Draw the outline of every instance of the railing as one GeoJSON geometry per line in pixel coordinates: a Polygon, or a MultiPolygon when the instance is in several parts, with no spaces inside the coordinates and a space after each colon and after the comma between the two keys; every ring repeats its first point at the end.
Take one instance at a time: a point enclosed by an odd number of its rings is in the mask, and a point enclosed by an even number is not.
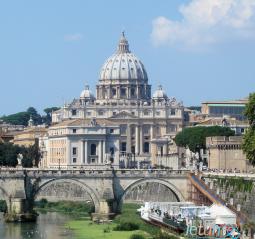
{"type": "Polygon", "coordinates": [[[22,176],[26,173],[27,175],[32,177],[35,176],[51,176],[49,177],[65,176],[74,177],[72,176],[81,177],[86,176],[105,177],[105,176],[109,177],[113,177],[113,175],[120,177],[158,177],[156,178],[164,177],[168,177],[172,176],[174,177],[179,176],[186,177],[189,172],[188,170],[180,170],[146,169],[120,169],[104,168],[98,169],[100,168],[94,169],[49,169],[27,168],[0,168],[0,177],[7,177],[22,176]]]}
{"type": "Polygon", "coordinates": [[[249,173],[239,173],[235,172],[231,173],[230,172],[226,173],[222,172],[208,172],[204,171],[201,173],[205,176],[211,176],[209,175],[215,176],[230,177],[236,177],[249,178],[253,178],[255,181],[255,174],[249,173]]]}
{"type": "Polygon", "coordinates": [[[222,205],[227,207],[236,214],[238,219],[242,222],[248,222],[249,220],[249,218],[243,213],[239,211],[233,206],[229,204],[224,200],[217,195],[216,195],[214,191],[207,186],[209,185],[207,185],[195,175],[194,174],[190,174],[189,176],[191,183],[196,184],[193,186],[197,186],[197,187],[200,191],[202,193],[206,196],[213,202],[222,204],[222,205]]]}

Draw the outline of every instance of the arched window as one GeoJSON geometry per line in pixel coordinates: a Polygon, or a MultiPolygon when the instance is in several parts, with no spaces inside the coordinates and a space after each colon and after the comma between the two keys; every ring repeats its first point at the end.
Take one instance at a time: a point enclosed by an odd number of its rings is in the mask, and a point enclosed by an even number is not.
{"type": "Polygon", "coordinates": [[[131,97],[134,97],[135,95],[135,88],[131,88],[131,97]]]}
{"type": "Polygon", "coordinates": [[[120,94],[122,98],[126,97],[126,88],[121,88],[120,93],[120,94]]]}
{"type": "Polygon", "coordinates": [[[96,144],[91,144],[91,149],[90,147],[91,151],[91,155],[96,155],[96,144]]]}

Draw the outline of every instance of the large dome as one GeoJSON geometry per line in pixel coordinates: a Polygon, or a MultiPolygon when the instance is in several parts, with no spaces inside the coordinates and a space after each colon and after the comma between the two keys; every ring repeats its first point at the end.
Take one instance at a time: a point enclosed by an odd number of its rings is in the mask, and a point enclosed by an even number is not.
{"type": "Polygon", "coordinates": [[[143,64],[134,54],[130,52],[128,42],[125,37],[124,33],[123,31],[118,47],[117,52],[109,58],[106,61],[101,69],[100,73],[99,80],[137,80],[146,81],[147,83],[148,79],[147,74],[143,64]]]}

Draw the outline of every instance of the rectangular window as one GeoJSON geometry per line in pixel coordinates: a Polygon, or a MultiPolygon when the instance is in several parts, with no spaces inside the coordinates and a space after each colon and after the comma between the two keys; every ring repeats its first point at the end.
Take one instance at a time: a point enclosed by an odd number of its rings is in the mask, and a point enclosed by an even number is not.
{"type": "Polygon", "coordinates": [[[143,133],[144,135],[148,135],[150,132],[150,126],[146,125],[143,127],[143,133]]]}
{"type": "Polygon", "coordinates": [[[112,95],[115,96],[116,96],[116,89],[112,89],[112,95]]]}
{"type": "Polygon", "coordinates": [[[72,132],[75,133],[78,131],[75,129],[73,129],[72,132]]]}
{"type": "Polygon", "coordinates": [[[76,163],[77,162],[77,158],[73,158],[73,163],[76,163]]]}
{"type": "Polygon", "coordinates": [[[171,109],[171,115],[175,115],[175,109],[171,109]]]}
{"type": "Polygon", "coordinates": [[[126,90],[127,89],[123,88],[121,90],[121,96],[124,97],[126,96],[126,90]]]}
{"type": "Polygon", "coordinates": [[[126,133],[127,127],[124,125],[123,124],[120,128],[121,135],[126,135],[126,133]]]}
{"type": "Polygon", "coordinates": [[[144,110],[143,114],[146,116],[150,115],[149,114],[149,111],[148,110],[144,110]]]}
{"type": "Polygon", "coordinates": [[[126,142],[122,142],[121,145],[121,150],[122,152],[126,152],[126,142]]]}
{"type": "Polygon", "coordinates": [[[78,110],[74,109],[72,111],[72,116],[76,116],[77,115],[77,111],[78,110]]]}
{"type": "Polygon", "coordinates": [[[77,149],[78,148],[74,147],[72,149],[72,154],[75,155],[77,154],[77,149]]]}
{"type": "Polygon", "coordinates": [[[99,111],[99,113],[98,114],[102,116],[103,114],[104,116],[104,112],[103,111],[99,111]]]}
{"type": "Polygon", "coordinates": [[[110,133],[114,133],[114,129],[110,129],[110,133]]]}
{"type": "Polygon", "coordinates": [[[176,125],[171,124],[167,126],[167,133],[176,132],[176,127],[177,129],[176,125]]]}

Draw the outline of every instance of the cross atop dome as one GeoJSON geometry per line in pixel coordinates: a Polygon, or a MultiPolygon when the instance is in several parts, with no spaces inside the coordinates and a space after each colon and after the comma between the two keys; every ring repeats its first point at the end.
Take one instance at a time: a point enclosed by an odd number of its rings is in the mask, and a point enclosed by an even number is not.
{"type": "Polygon", "coordinates": [[[129,45],[127,40],[125,36],[125,32],[123,30],[121,36],[118,46],[117,53],[130,53],[129,49],[129,45]]]}

